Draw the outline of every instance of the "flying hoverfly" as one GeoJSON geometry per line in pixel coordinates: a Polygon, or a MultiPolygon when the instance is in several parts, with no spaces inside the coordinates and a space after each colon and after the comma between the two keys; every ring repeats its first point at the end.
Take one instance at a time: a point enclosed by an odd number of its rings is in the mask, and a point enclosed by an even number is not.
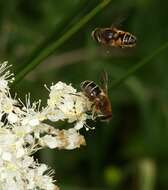
{"type": "Polygon", "coordinates": [[[120,30],[115,27],[110,27],[108,28],[96,28],[92,33],[92,37],[99,43],[106,46],[113,47],[118,47],[122,48],[133,47],[136,45],[136,37],[132,34],[128,32],[121,30],[120,30]]]}

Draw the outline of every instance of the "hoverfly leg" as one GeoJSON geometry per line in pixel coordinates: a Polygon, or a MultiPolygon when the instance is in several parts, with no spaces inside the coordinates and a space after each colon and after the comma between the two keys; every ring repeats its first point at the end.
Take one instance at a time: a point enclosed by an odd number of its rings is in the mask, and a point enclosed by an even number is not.
{"type": "Polygon", "coordinates": [[[92,120],[95,120],[97,115],[96,108],[96,107],[93,103],[92,108],[92,120]]]}
{"type": "Polygon", "coordinates": [[[79,94],[69,93],[69,95],[72,95],[80,97],[80,95],[79,94]]]}

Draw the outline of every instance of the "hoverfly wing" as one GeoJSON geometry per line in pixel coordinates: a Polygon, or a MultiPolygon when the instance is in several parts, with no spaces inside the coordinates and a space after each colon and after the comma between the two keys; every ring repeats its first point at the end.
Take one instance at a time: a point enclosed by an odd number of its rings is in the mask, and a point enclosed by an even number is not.
{"type": "Polygon", "coordinates": [[[106,71],[104,69],[103,72],[101,74],[101,81],[100,79],[101,83],[101,86],[105,93],[108,93],[108,75],[106,71]]]}
{"type": "Polygon", "coordinates": [[[127,16],[124,14],[125,15],[120,16],[122,15],[118,16],[117,17],[116,19],[115,17],[113,24],[112,22],[111,27],[112,29],[118,27],[116,28],[120,28],[123,24],[123,23],[126,19],[127,16]]]}

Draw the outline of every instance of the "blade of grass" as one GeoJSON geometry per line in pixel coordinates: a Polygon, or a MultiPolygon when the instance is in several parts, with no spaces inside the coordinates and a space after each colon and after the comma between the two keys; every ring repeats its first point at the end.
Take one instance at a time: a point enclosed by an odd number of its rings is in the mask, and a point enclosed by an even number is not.
{"type": "Polygon", "coordinates": [[[129,69],[128,70],[125,74],[118,79],[117,79],[111,84],[109,88],[114,88],[118,86],[122,83],[128,78],[141,68],[148,63],[150,63],[150,61],[160,53],[166,49],[168,48],[168,42],[166,42],[166,43],[157,49],[151,54],[147,56],[135,65],[133,66],[129,69]]]}
{"type": "Polygon", "coordinates": [[[54,51],[69,39],[74,34],[80,29],[90,20],[100,11],[106,6],[110,3],[111,0],[104,0],[99,4],[92,10],[80,20],[79,21],[79,22],[75,24],[57,40],[52,44],[48,46],[48,47],[44,49],[31,61],[17,74],[16,75],[15,81],[14,84],[18,83],[23,77],[31,71],[44,60],[53,53],[54,53],[54,51]]]}
{"type": "Polygon", "coordinates": [[[31,55],[28,56],[27,60],[23,64],[18,66],[18,69],[16,66],[17,73],[21,71],[24,67],[36,58],[41,52],[44,49],[50,44],[54,41],[59,38],[60,34],[61,35],[76,22],[77,22],[77,19],[80,18],[93,7],[93,2],[89,2],[85,0],[81,1],[80,2],[77,6],[75,10],[74,12],[74,10],[67,16],[58,24],[54,30],[55,31],[50,32],[50,34],[45,38],[43,42],[42,42],[32,51],[31,55]]]}

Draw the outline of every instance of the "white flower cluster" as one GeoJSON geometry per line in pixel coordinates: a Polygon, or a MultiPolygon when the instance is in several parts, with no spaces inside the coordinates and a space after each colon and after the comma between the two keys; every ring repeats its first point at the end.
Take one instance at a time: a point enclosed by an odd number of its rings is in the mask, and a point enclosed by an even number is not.
{"type": "Polygon", "coordinates": [[[66,84],[62,82],[58,82],[57,84],[51,86],[49,90],[50,92],[48,102],[48,106],[46,109],[46,114],[48,119],[52,121],[65,120],[67,120],[69,123],[76,122],[75,126],[74,128],[78,130],[82,128],[83,126],[87,127],[86,122],[85,124],[86,119],[90,119],[89,115],[86,114],[87,110],[91,110],[91,103],[86,96],[84,96],[82,92],[78,92],[70,85],[66,85],[66,84]]]}
{"type": "Polygon", "coordinates": [[[26,98],[26,102],[24,105],[21,100],[17,100],[16,98],[12,98],[9,92],[9,83],[13,81],[12,74],[7,70],[8,68],[6,61],[0,65],[0,144],[0,189],[3,190],[44,190],[59,190],[53,179],[53,171],[51,172],[45,164],[40,164],[34,160],[32,154],[38,150],[47,147],[52,149],[54,148],[71,150],[80,147],[81,145],[85,145],[85,138],[78,132],[84,125],[87,129],[86,120],[92,117],[86,113],[91,110],[92,104],[81,92],[77,92],[71,85],[66,85],[65,83],[59,82],[49,88],[49,98],[47,101],[47,106],[43,108],[40,107],[40,101],[30,104],[30,94],[26,98]],[[66,130],[59,130],[45,123],[46,119],[55,122],[61,120],[65,120],[69,123],[74,123],[74,127],[66,130]]]}

